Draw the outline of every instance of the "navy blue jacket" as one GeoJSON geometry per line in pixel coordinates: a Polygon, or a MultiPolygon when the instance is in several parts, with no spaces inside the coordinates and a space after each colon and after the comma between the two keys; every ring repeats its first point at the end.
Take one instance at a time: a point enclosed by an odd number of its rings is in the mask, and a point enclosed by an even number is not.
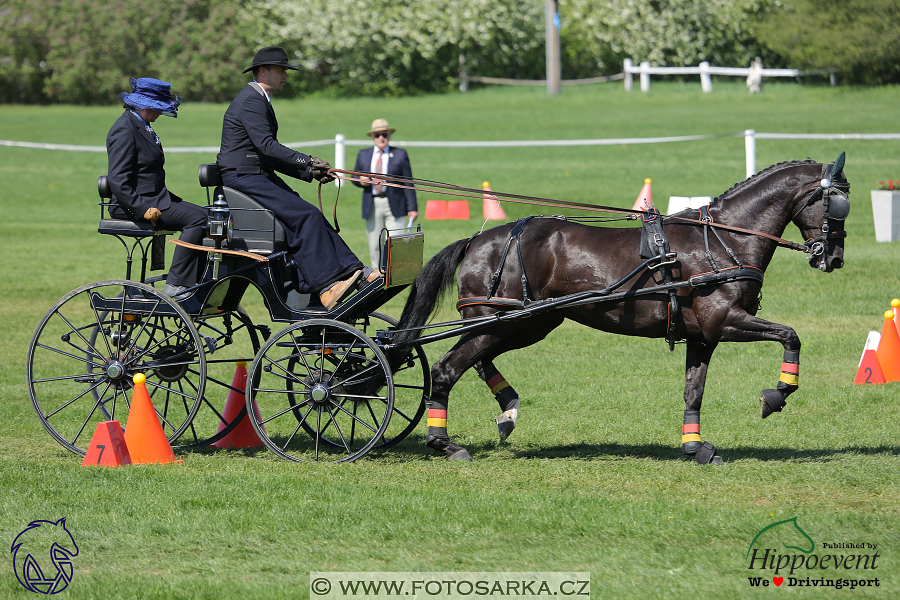
{"type": "MultiPolygon", "coordinates": [[[[402,218],[410,211],[418,211],[416,193],[414,189],[406,189],[384,186],[393,217],[402,218]]],[[[412,177],[411,166],[406,150],[388,146],[389,158],[387,175],[412,177]]],[[[375,147],[369,147],[361,150],[358,154],[354,170],[358,172],[369,172],[372,167],[372,159],[375,147]]],[[[362,186],[354,176],[353,184],[363,189],[362,204],[362,216],[365,220],[370,213],[373,205],[373,186],[362,186]]]]}
{"type": "MultiPolygon", "coordinates": [[[[181,198],[169,191],[166,187],[164,165],[165,159],[162,146],[157,144],[154,135],[147,131],[142,122],[127,109],[114,123],[107,136],[106,143],[108,155],[108,181],[116,203],[128,212],[134,220],[142,219],[148,208],[154,207],[162,211],[168,209],[172,202],[182,202],[181,198]]],[[[112,215],[118,217],[125,215],[112,215]]]]}
{"type": "Polygon", "coordinates": [[[229,106],[224,116],[221,145],[217,159],[217,163],[222,171],[233,171],[240,175],[265,173],[265,171],[275,171],[308,182],[312,181],[312,175],[309,163],[310,156],[294,151],[278,142],[277,137],[278,125],[273,108],[264,95],[252,84],[248,83],[239,93],[229,106]]]}

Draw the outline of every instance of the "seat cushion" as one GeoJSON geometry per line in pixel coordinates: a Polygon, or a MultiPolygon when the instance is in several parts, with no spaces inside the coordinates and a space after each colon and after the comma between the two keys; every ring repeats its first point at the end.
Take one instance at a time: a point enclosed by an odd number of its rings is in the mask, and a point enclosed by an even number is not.
{"type": "Polygon", "coordinates": [[[151,237],[155,235],[169,235],[175,232],[170,231],[158,230],[149,222],[145,221],[136,222],[131,220],[111,219],[102,219],[99,224],[98,228],[98,232],[102,234],[122,235],[128,237],[151,237]]]}

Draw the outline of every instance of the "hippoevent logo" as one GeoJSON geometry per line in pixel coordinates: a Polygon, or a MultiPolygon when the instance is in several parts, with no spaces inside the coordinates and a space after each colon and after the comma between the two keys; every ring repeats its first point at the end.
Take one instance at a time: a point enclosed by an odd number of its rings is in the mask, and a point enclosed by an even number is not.
{"type": "Polygon", "coordinates": [[[55,522],[42,520],[32,521],[14,540],[11,549],[16,577],[22,586],[32,592],[43,594],[56,594],[64,590],[72,579],[73,571],[72,559],[78,555],[79,550],[72,535],[66,527],[65,517],[55,522]]]}
{"type": "Polygon", "coordinates": [[[747,552],[748,569],[756,572],[748,578],[750,587],[804,587],[841,588],[880,587],[880,581],[874,571],[879,568],[877,544],[865,542],[840,542],[820,544],[818,552],[816,542],[798,523],[797,516],[790,519],[775,522],[761,529],[752,540],[747,552]]]}

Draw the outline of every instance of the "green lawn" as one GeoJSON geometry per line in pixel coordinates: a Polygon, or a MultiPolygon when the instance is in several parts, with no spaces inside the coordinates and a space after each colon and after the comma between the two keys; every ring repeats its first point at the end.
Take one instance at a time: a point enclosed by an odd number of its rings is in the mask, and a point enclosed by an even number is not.
{"type": "MultiPolygon", "coordinates": [[[[424,450],[424,426],[394,449],[345,465],[290,464],[263,450],[178,452],[184,464],[106,469],[86,468],[47,434],[31,408],[25,383],[25,353],[37,323],[57,299],[82,283],[124,276],[123,250],[116,240],[97,235],[96,177],[106,171],[106,155],[0,147],[0,249],[0,416],[0,539],[9,544],[31,520],[65,518],[80,550],[67,596],[75,598],[309,598],[309,572],[590,571],[593,598],[739,598],[757,596],[747,578],[774,573],[748,569],[747,548],[761,528],[793,517],[817,545],[816,554],[852,554],[853,550],[825,550],[821,544],[878,544],[878,570],[810,570],[803,578],[878,578],[881,585],[860,590],[794,587],[778,592],[809,598],[845,597],[896,598],[900,592],[899,383],[861,387],[852,383],[868,330],[880,330],[891,298],[900,297],[900,244],[875,243],[869,191],[886,179],[900,179],[900,141],[759,140],[756,167],[808,157],[828,163],[845,150],[852,193],[844,269],[827,275],[810,269],[801,254],[780,249],[767,272],[760,317],[792,326],[803,341],[801,385],[782,413],[760,421],[757,394],[777,382],[783,348],[775,343],[721,345],[712,361],[705,397],[702,431],[727,460],[723,468],[701,467],[680,456],[684,348],[670,352],[663,341],[618,337],[566,323],[540,344],[499,358],[497,365],[523,398],[519,427],[507,443],[496,442],[496,402],[474,373],[466,374],[451,394],[450,432],[475,455],[473,464],[448,463],[424,450]]],[[[750,97],[741,83],[717,81],[713,94],[702,94],[698,83],[655,82],[649,94],[625,93],[620,85],[568,87],[555,99],[540,89],[482,89],[463,94],[395,99],[275,100],[283,142],[363,136],[374,117],[386,117],[397,130],[395,140],[480,140],[650,137],[739,132],[880,133],[900,131],[899,88],[831,88],[767,82],[764,93],[750,97]]],[[[668,196],[718,195],[744,178],[744,144],[741,137],[666,144],[562,148],[410,149],[415,176],[476,188],[486,179],[498,191],[629,208],[649,176],[657,206],[665,210],[668,196]]],[[[111,107],[1,107],[0,139],[100,146],[121,108],[111,107]]],[[[185,104],[177,120],[159,119],[157,130],[165,147],[218,145],[224,105],[185,104]]],[[[198,164],[215,160],[214,154],[167,154],[168,186],[190,201],[206,203],[196,177],[198,164]]],[[[472,200],[470,221],[425,221],[426,256],[482,227],[480,202],[472,200]]],[[[342,192],[338,210],[343,236],[359,256],[367,256],[357,188],[342,192]]],[[[0,597],[31,597],[16,581],[11,560],[0,578],[0,597]]],[[[268,320],[260,298],[252,295],[244,304],[256,323],[268,320]]],[[[505,204],[510,218],[550,210],[505,204]]],[[[432,363],[453,343],[444,340],[425,348],[432,363]]],[[[297,181],[296,190],[314,202],[314,188],[297,181]]],[[[382,309],[397,317],[405,294],[382,309]]],[[[794,554],[772,538],[766,547],[794,554]]],[[[449,302],[440,319],[455,318],[449,302]]],[[[331,159],[328,147],[309,151],[331,159]]],[[[358,148],[348,148],[349,167],[358,148]]]]}

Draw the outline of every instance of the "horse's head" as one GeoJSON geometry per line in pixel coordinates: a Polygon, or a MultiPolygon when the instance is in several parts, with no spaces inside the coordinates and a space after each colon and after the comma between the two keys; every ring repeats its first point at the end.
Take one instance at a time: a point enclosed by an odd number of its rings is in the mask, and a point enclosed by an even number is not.
{"type": "Polygon", "coordinates": [[[815,184],[805,187],[799,197],[792,219],[803,235],[809,252],[808,259],[811,267],[827,272],[843,267],[844,238],[847,236],[843,226],[850,209],[849,198],[849,185],[843,171],[845,153],[842,152],[833,164],[822,165],[821,180],[815,184]]]}

